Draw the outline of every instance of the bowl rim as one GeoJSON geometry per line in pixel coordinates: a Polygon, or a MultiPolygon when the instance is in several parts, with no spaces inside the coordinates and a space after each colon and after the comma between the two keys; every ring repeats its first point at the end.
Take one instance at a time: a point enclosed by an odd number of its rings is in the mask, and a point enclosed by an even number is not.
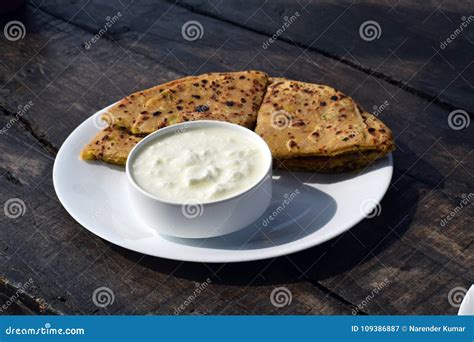
{"type": "Polygon", "coordinates": [[[253,131],[243,126],[229,122],[214,120],[198,120],[194,121],[187,121],[162,128],[148,135],[134,146],[130,152],[127,158],[125,169],[128,183],[130,184],[143,195],[152,200],[160,202],[165,204],[177,206],[184,206],[193,204],[203,206],[224,203],[245,195],[251,192],[261,185],[266,179],[272,177],[273,161],[272,155],[269,147],[263,138],[253,131]],[[268,164],[266,170],[256,183],[243,191],[229,197],[217,200],[209,201],[195,201],[195,203],[173,201],[156,196],[148,192],[137,184],[132,175],[131,167],[132,161],[139,152],[145,146],[152,141],[160,137],[177,131],[184,126],[187,129],[198,129],[203,126],[208,127],[222,126],[228,129],[237,130],[252,137],[257,141],[260,148],[266,157],[268,164]]]}

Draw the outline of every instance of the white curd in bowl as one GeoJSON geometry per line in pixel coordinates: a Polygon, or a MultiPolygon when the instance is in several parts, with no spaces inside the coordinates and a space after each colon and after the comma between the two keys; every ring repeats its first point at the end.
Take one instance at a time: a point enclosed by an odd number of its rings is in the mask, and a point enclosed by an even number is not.
{"type": "Polygon", "coordinates": [[[239,194],[251,188],[264,177],[268,171],[269,163],[261,147],[256,141],[240,131],[223,127],[197,127],[177,131],[152,140],[137,153],[131,164],[131,175],[135,182],[146,192],[163,200],[180,203],[194,201],[202,203],[222,200],[239,194]]]}

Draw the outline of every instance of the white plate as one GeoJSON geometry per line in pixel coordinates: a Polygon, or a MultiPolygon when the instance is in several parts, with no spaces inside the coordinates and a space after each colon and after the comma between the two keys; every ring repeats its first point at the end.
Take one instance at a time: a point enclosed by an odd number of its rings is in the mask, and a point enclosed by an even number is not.
{"type": "Polygon", "coordinates": [[[159,235],[144,225],[132,210],[128,198],[128,191],[124,168],[113,166],[98,162],[86,162],[79,159],[79,151],[99,130],[97,123],[102,110],[85,121],[71,133],[58,152],[53,169],[53,181],[58,198],[73,218],[87,229],[102,238],[125,248],[153,256],[185,261],[204,262],[237,262],[264,259],[296,252],[322,243],[348,230],[364,218],[372,209],[379,210],[377,206],[387,190],[393,173],[393,163],[391,155],[380,160],[362,173],[336,174],[329,175],[306,173],[275,172],[274,177],[272,202],[266,213],[252,225],[234,233],[220,237],[207,239],[182,239],[159,235]],[[273,219],[265,224],[264,217],[273,219]]]}
{"type": "Polygon", "coordinates": [[[474,317],[474,285],[472,285],[465,295],[458,312],[458,315],[473,315],[474,317]]]}

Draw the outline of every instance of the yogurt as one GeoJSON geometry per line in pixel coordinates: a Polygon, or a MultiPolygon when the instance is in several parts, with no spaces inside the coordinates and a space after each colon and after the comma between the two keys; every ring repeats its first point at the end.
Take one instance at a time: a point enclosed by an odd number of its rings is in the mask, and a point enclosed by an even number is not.
{"type": "Polygon", "coordinates": [[[256,142],[242,132],[222,127],[202,127],[182,130],[150,141],[135,157],[131,165],[131,174],[136,183],[144,190],[150,194],[162,199],[172,202],[184,203],[191,201],[202,203],[225,199],[241,193],[249,189],[265,176],[268,168],[264,153],[256,142]]]}

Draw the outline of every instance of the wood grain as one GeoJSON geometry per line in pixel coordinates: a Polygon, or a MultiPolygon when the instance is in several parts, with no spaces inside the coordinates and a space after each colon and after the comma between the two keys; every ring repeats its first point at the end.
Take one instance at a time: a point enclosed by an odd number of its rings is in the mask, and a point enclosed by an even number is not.
{"type": "MultiPolygon", "coordinates": [[[[298,12],[299,16],[281,34],[277,34],[278,39],[294,44],[303,49],[317,52],[400,87],[436,103],[452,109],[459,107],[474,112],[474,100],[472,100],[474,68],[472,59],[467,52],[471,49],[474,41],[474,32],[468,29],[470,24],[462,25],[470,15],[469,4],[456,1],[415,2],[411,1],[383,2],[371,0],[365,1],[293,1],[282,0],[262,2],[259,6],[244,6],[237,0],[223,2],[217,1],[183,0],[179,5],[205,15],[215,17],[270,37],[283,27],[285,20],[298,12]],[[368,21],[375,21],[380,27],[380,35],[378,39],[367,41],[361,38],[359,31],[361,25],[368,21]],[[450,43],[446,41],[453,33],[455,37],[450,43]]],[[[365,37],[369,39],[376,37],[369,34],[365,37]]]]}

